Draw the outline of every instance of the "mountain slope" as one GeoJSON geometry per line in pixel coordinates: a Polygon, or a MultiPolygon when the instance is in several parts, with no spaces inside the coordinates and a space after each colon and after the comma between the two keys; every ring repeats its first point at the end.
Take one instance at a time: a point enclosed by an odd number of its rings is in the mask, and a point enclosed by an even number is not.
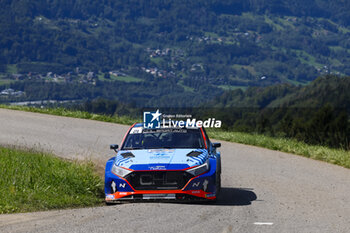
{"type": "MultiPolygon", "coordinates": [[[[198,82],[206,82],[224,89],[229,89],[236,86],[266,86],[276,83],[305,83],[323,74],[333,73],[350,75],[349,42],[350,4],[339,0],[330,2],[322,0],[302,1],[277,1],[273,0],[259,1],[230,0],[225,2],[214,0],[188,1],[138,1],[86,0],[70,1],[66,0],[56,1],[3,0],[0,4],[0,60],[4,65],[17,64],[17,72],[22,73],[35,72],[43,74],[50,72],[62,74],[72,71],[77,67],[87,71],[102,72],[118,69],[125,69],[128,73],[143,79],[148,75],[144,70],[155,69],[162,71],[159,75],[174,76],[180,82],[190,88],[195,88],[198,82]]],[[[0,70],[11,73],[10,65],[0,70]]]]}
{"type": "Polygon", "coordinates": [[[323,76],[313,81],[309,84],[305,86],[296,86],[289,84],[284,84],[267,87],[251,87],[244,92],[241,90],[228,91],[219,97],[217,97],[213,103],[213,106],[229,108],[234,107],[266,108],[319,108],[328,104],[335,108],[343,108],[350,111],[350,91],[349,93],[350,85],[350,77],[341,78],[336,76],[323,76]]]}

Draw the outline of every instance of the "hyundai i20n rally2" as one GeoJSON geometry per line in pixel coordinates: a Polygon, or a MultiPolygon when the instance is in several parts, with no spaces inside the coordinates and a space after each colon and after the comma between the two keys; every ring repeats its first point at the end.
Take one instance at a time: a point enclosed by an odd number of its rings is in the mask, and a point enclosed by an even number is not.
{"type": "Polygon", "coordinates": [[[142,122],[132,125],[126,134],[120,147],[111,144],[110,148],[116,151],[116,156],[108,160],[105,170],[105,199],[106,203],[119,202],[125,200],[173,200],[182,201],[216,200],[221,187],[221,161],[220,153],[216,149],[222,145],[219,143],[212,143],[209,139],[204,128],[166,128],[162,127],[154,129],[144,128],[142,122]]]}

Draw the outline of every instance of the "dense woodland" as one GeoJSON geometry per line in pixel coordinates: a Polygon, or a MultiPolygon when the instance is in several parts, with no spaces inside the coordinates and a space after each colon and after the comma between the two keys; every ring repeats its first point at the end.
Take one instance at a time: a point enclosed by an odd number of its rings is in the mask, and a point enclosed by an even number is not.
{"type": "Polygon", "coordinates": [[[237,90],[225,93],[213,101],[210,105],[215,106],[216,110],[209,110],[209,114],[215,111],[215,116],[220,117],[225,123],[225,127],[232,130],[261,133],[273,136],[279,136],[293,138],[312,144],[319,144],[350,149],[350,123],[349,119],[350,109],[350,77],[345,78],[341,78],[334,76],[326,76],[317,79],[305,87],[283,84],[264,88],[260,87],[252,87],[245,91],[237,90]]]}

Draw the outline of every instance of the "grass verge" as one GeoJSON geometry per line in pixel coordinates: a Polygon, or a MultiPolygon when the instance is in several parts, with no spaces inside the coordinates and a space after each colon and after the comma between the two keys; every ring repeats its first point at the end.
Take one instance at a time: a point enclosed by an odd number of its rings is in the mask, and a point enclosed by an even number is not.
{"type": "Polygon", "coordinates": [[[92,163],[84,163],[72,162],[39,152],[0,147],[0,214],[43,210],[73,207],[92,206],[97,205],[103,202],[103,192],[102,188],[103,184],[102,179],[96,174],[92,163]]]}
{"type": "Polygon", "coordinates": [[[280,138],[276,138],[257,134],[253,134],[237,132],[231,132],[215,130],[207,130],[210,137],[215,139],[257,146],[279,151],[295,154],[314,159],[319,160],[338,165],[348,168],[350,168],[350,151],[343,150],[339,149],[333,149],[328,147],[316,145],[310,145],[303,142],[298,141],[294,139],[280,138]]]}
{"type": "MultiPolygon", "coordinates": [[[[264,135],[236,132],[216,130],[212,129],[208,131],[209,136],[214,139],[257,146],[289,153],[300,155],[306,157],[331,163],[345,167],[350,169],[350,151],[329,148],[324,146],[310,145],[293,139],[269,137],[264,135]]],[[[30,107],[14,106],[0,105],[0,108],[4,108],[25,111],[36,112],[55,115],[103,121],[130,125],[141,120],[139,119],[131,119],[127,117],[121,117],[117,116],[113,117],[78,111],[70,111],[63,108],[45,109],[30,107]]]]}
{"type": "Polygon", "coordinates": [[[0,105],[0,108],[4,108],[8,109],[24,111],[31,112],[41,113],[45,114],[61,116],[77,118],[95,120],[99,121],[116,123],[128,125],[132,125],[136,121],[140,121],[135,119],[131,119],[130,117],[122,116],[110,116],[98,114],[95,114],[82,111],[74,111],[68,110],[64,108],[40,108],[24,106],[18,106],[0,105]]]}

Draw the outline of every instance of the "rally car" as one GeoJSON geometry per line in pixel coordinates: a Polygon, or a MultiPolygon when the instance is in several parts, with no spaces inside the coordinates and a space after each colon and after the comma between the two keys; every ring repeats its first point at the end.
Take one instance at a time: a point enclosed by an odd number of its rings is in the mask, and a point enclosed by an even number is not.
{"type": "Polygon", "coordinates": [[[138,123],[131,126],[124,138],[120,148],[115,143],[109,147],[116,151],[116,156],[107,161],[105,171],[105,200],[107,204],[115,202],[120,202],[124,200],[160,200],[160,199],[181,201],[216,200],[221,187],[221,164],[220,153],[216,149],[222,145],[219,143],[212,143],[209,139],[204,128],[166,128],[162,127],[155,129],[145,129],[142,123],[138,123]]]}

